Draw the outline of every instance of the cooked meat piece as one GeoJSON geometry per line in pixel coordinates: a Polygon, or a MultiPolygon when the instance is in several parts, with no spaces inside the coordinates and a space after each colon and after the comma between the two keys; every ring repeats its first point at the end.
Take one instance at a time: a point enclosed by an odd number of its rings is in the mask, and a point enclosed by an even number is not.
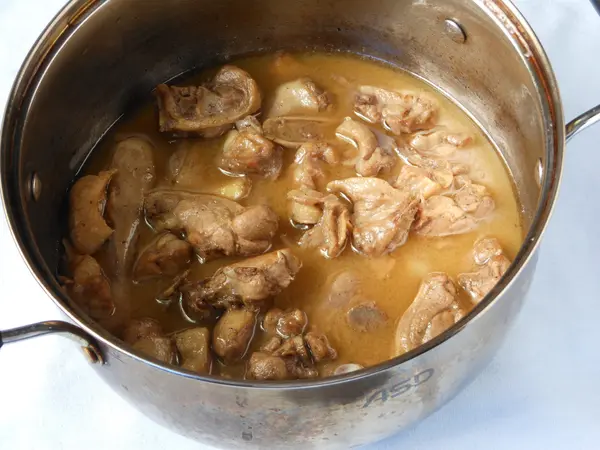
{"type": "Polygon", "coordinates": [[[225,364],[232,364],[242,359],[246,353],[253,337],[256,323],[256,313],[245,309],[229,309],[221,317],[213,329],[212,347],[216,355],[220,357],[225,364]]]}
{"type": "Polygon", "coordinates": [[[476,266],[475,272],[471,273],[466,273],[458,275],[458,281],[461,286],[470,296],[473,303],[476,304],[486,296],[509,268],[511,263],[509,259],[505,256],[498,240],[494,238],[485,238],[478,241],[475,245],[473,251],[473,256],[476,266]]]}
{"type": "Polygon", "coordinates": [[[111,240],[116,262],[116,272],[122,276],[126,275],[130,268],[135,251],[135,247],[137,240],[144,195],[155,184],[155,167],[153,157],[153,145],[148,141],[138,137],[131,137],[118,143],[112,161],[111,166],[116,172],[110,185],[108,199],[106,208],[107,216],[114,228],[114,233],[111,240]]]}
{"type": "Polygon", "coordinates": [[[468,177],[462,175],[455,178],[455,187],[458,189],[454,192],[453,197],[457,205],[464,211],[471,214],[478,219],[482,218],[490,214],[495,208],[495,203],[485,186],[473,183],[468,177]]]}
{"type": "Polygon", "coordinates": [[[377,138],[373,132],[364,124],[348,117],[336,128],[336,135],[340,138],[353,144],[358,150],[358,156],[356,160],[356,173],[364,177],[374,177],[382,170],[391,168],[395,163],[396,159],[393,154],[378,146],[377,138]]]}
{"type": "Polygon", "coordinates": [[[72,278],[63,278],[64,284],[71,299],[76,303],[91,317],[95,319],[105,319],[110,317],[114,314],[115,308],[110,284],[101,267],[93,256],[85,255],[79,255],[74,252],[67,246],[67,255],[69,268],[72,278]]]}
{"type": "Polygon", "coordinates": [[[131,345],[137,341],[145,337],[158,337],[164,335],[162,327],[158,321],[152,318],[146,318],[133,319],[125,329],[122,336],[125,342],[131,345]]]}
{"type": "Polygon", "coordinates": [[[134,349],[146,355],[168,364],[176,364],[177,360],[177,350],[171,338],[160,336],[151,336],[147,337],[143,337],[135,342],[132,346],[134,349]]]}
{"type": "Polygon", "coordinates": [[[268,334],[276,334],[284,338],[288,338],[297,335],[301,335],[304,331],[308,323],[308,319],[305,313],[298,309],[290,310],[285,312],[277,308],[272,308],[265,315],[262,327],[268,334]]]}
{"type": "Polygon", "coordinates": [[[283,160],[281,148],[262,135],[262,130],[254,117],[238,121],[239,128],[228,133],[218,165],[225,172],[237,175],[244,174],[254,174],[263,178],[276,179],[280,174],[283,160]]]}
{"type": "Polygon", "coordinates": [[[333,124],[331,118],[321,118],[298,116],[291,116],[287,117],[276,117],[267,119],[263,124],[264,133],[267,138],[280,145],[290,148],[297,148],[306,143],[311,142],[324,141],[328,134],[329,129],[333,124]]]}
{"type": "Polygon", "coordinates": [[[235,127],[238,132],[248,132],[256,134],[263,135],[263,129],[260,123],[256,117],[256,116],[251,115],[246,116],[246,117],[235,122],[235,127]]]}
{"type": "Polygon", "coordinates": [[[361,253],[368,256],[378,256],[392,252],[406,242],[410,228],[415,218],[419,202],[413,194],[395,189],[388,183],[382,179],[372,178],[352,178],[330,182],[327,187],[330,192],[342,192],[353,202],[354,208],[352,218],[354,248],[361,253]]]}
{"type": "Polygon", "coordinates": [[[298,186],[313,189],[318,189],[317,182],[322,181],[325,176],[321,163],[322,162],[333,165],[338,163],[338,159],[333,148],[329,145],[324,143],[308,143],[302,145],[297,151],[295,157],[293,166],[294,181],[298,186]]]}
{"type": "Polygon", "coordinates": [[[273,352],[279,348],[282,344],[283,341],[281,337],[277,336],[271,336],[268,341],[260,347],[261,352],[269,353],[269,354],[273,352]]]}
{"type": "MultiPolygon", "coordinates": [[[[428,158],[421,155],[413,149],[409,147],[399,148],[399,153],[404,159],[406,163],[423,169],[427,171],[427,176],[445,189],[451,186],[455,176],[454,167],[447,160],[428,158]]],[[[457,168],[462,170],[462,166],[457,168]]]]}
{"type": "Polygon", "coordinates": [[[169,86],[162,84],[157,86],[156,93],[159,110],[159,129],[163,132],[174,132],[185,135],[190,134],[203,134],[207,131],[212,136],[225,132],[230,124],[257,111],[261,104],[261,96],[258,86],[248,73],[234,66],[227,65],[222,67],[210,83],[206,86],[193,86],[181,87],[169,86]]]}
{"type": "Polygon", "coordinates": [[[434,99],[423,93],[403,92],[392,91],[370,86],[361,86],[355,102],[355,113],[365,120],[372,123],[380,123],[388,130],[397,135],[404,133],[412,133],[416,131],[432,128],[435,124],[437,113],[437,105],[434,99]]]}
{"type": "Polygon", "coordinates": [[[250,308],[255,308],[271,297],[278,294],[291,283],[301,266],[300,260],[293,255],[289,249],[283,249],[220,268],[210,279],[198,282],[190,283],[182,287],[184,301],[192,310],[203,311],[207,305],[223,308],[235,305],[243,304],[250,308]]]}
{"type": "Polygon", "coordinates": [[[325,110],[332,103],[329,94],[316,86],[314,82],[307,78],[300,78],[280,85],[276,90],[273,104],[268,114],[270,117],[277,116],[284,116],[293,113],[317,113],[325,110]]]}
{"type": "Polygon", "coordinates": [[[293,356],[298,358],[303,364],[308,365],[312,364],[311,356],[308,351],[304,337],[301,335],[297,335],[285,340],[279,348],[273,351],[273,355],[276,356],[286,357],[293,356]]]}
{"type": "Polygon", "coordinates": [[[325,196],[321,201],[323,212],[318,222],[315,226],[304,233],[300,240],[299,245],[308,248],[318,248],[323,256],[327,258],[335,258],[340,255],[345,248],[351,229],[350,212],[346,204],[339,199],[336,195],[330,194],[325,196]]]}
{"type": "Polygon", "coordinates": [[[245,208],[230,200],[216,196],[168,190],[156,190],[147,195],[145,201],[146,220],[157,230],[185,231],[187,240],[193,247],[198,256],[204,261],[224,256],[248,256],[262,253],[269,248],[278,227],[278,217],[270,208],[264,205],[252,206],[245,208]]]}
{"type": "Polygon", "coordinates": [[[303,337],[314,362],[317,363],[324,360],[335,360],[337,357],[337,353],[335,349],[331,347],[329,341],[325,335],[317,332],[311,331],[303,337]]]}
{"type": "Polygon", "coordinates": [[[174,335],[174,340],[180,356],[180,363],[182,368],[201,374],[209,374],[211,370],[212,358],[210,347],[210,331],[206,328],[199,327],[189,329],[179,332],[174,335]]]}
{"type": "Polygon", "coordinates": [[[108,226],[103,216],[106,201],[107,187],[116,170],[103,171],[96,175],[88,175],[81,178],[75,183],[71,189],[69,197],[69,224],[71,241],[78,253],[90,255],[96,253],[107,239],[112,235],[113,229],[108,226]]]}
{"type": "Polygon", "coordinates": [[[155,319],[147,318],[133,319],[123,333],[123,340],[129,344],[135,349],[148,356],[169,364],[174,364],[177,359],[177,350],[171,338],[165,336],[161,326],[155,319]]]}
{"type": "Polygon", "coordinates": [[[350,363],[346,364],[343,364],[339,366],[333,371],[333,375],[340,375],[349,373],[363,369],[364,367],[358,364],[350,363]]]}
{"type": "Polygon", "coordinates": [[[473,231],[477,226],[477,221],[470,215],[461,209],[452,198],[440,195],[436,195],[427,199],[422,205],[418,215],[418,218],[414,225],[415,232],[421,235],[432,237],[440,237],[467,233],[473,231]]]}
{"type": "Polygon", "coordinates": [[[460,320],[464,314],[458,302],[456,287],[451,278],[446,273],[431,273],[423,279],[418,292],[413,302],[398,322],[395,338],[395,349],[393,357],[407,352],[430,340],[460,320]]]}
{"type": "Polygon", "coordinates": [[[311,367],[306,367],[295,357],[280,357],[261,352],[254,352],[249,359],[247,367],[247,378],[259,380],[277,380],[302,379],[315,378],[319,375],[317,370],[311,367]]]}
{"type": "Polygon", "coordinates": [[[187,242],[180,239],[174,234],[167,232],[163,232],[153,239],[147,247],[141,251],[135,264],[133,273],[135,280],[140,280],[163,276],[173,277],[187,268],[192,261],[193,251],[191,246],[187,242]]]}
{"type": "Polygon", "coordinates": [[[408,165],[402,166],[402,168],[398,177],[393,186],[398,189],[407,191],[419,198],[426,199],[440,192],[442,188],[438,182],[434,181],[430,172],[425,169],[408,165]]]}
{"type": "Polygon", "coordinates": [[[388,318],[387,314],[379,308],[375,302],[371,301],[365,301],[351,308],[346,314],[346,319],[349,325],[353,330],[361,332],[371,332],[376,330],[382,326],[387,322],[388,318]]]}
{"type": "Polygon", "coordinates": [[[287,197],[290,202],[290,218],[295,224],[306,225],[313,225],[318,223],[322,215],[322,207],[326,195],[313,189],[303,188],[288,192],[287,197]]]}
{"type": "Polygon", "coordinates": [[[336,275],[331,284],[329,296],[329,302],[332,307],[340,307],[349,304],[351,300],[359,294],[361,289],[361,280],[358,274],[352,271],[345,271],[336,275]]]}
{"type": "Polygon", "coordinates": [[[260,352],[254,352],[251,356],[248,362],[247,377],[251,379],[262,380],[285,380],[289,378],[290,374],[288,370],[288,366],[283,358],[260,352]]]}
{"type": "Polygon", "coordinates": [[[450,133],[444,130],[434,130],[436,131],[425,132],[417,134],[410,140],[410,146],[423,156],[435,158],[446,158],[453,155],[457,149],[464,148],[473,142],[473,137],[464,133],[450,133]]]}

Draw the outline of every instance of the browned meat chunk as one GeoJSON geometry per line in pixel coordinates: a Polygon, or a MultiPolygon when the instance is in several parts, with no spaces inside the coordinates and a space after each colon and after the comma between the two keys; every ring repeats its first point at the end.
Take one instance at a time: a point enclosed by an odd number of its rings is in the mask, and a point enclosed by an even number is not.
{"type": "Polygon", "coordinates": [[[458,302],[456,287],[451,278],[446,273],[432,273],[424,278],[413,302],[398,322],[395,338],[395,349],[393,357],[407,352],[432,339],[459,321],[464,314],[458,302]]]}
{"type": "Polygon", "coordinates": [[[403,166],[397,179],[393,185],[398,189],[412,193],[419,198],[426,199],[440,192],[442,188],[439,183],[434,180],[430,172],[422,168],[407,165],[403,166]]]}
{"type": "Polygon", "coordinates": [[[64,284],[71,299],[75,302],[91,317],[95,319],[105,319],[111,317],[115,311],[115,307],[110,284],[101,267],[93,257],[88,255],[81,255],[75,254],[67,245],[67,253],[69,268],[72,278],[64,278],[64,284]]]}
{"type": "Polygon", "coordinates": [[[426,157],[437,158],[447,158],[453,155],[457,150],[465,147],[473,142],[472,136],[464,133],[450,133],[444,130],[437,130],[435,131],[425,132],[417,134],[410,141],[410,145],[420,154],[426,157]]]}
{"type": "Polygon", "coordinates": [[[392,168],[396,161],[396,157],[390,152],[378,146],[377,138],[371,130],[365,125],[348,117],[340,124],[336,130],[336,135],[340,138],[353,144],[358,150],[358,156],[356,160],[356,173],[364,177],[375,177],[380,171],[392,168]]]}
{"type": "Polygon", "coordinates": [[[429,178],[445,189],[450,187],[454,181],[455,167],[446,160],[444,159],[435,159],[422,156],[412,148],[407,147],[405,148],[400,148],[399,151],[406,163],[425,170],[429,178]]]}
{"type": "Polygon", "coordinates": [[[234,201],[212,195],[188,193],[183,191],[157,190],[147,195],[145,201],[146,219],[157,230],[185,231],[187,241],[193,246],[196,253],[203,261],[225,256],[249,256],[263,253],[269,248],[278,228],[278,217],[268,206],[261,205],[244,208],[234,201]]]}
{"type": "Polygon", "coordinates": [[[153,145],[143,138],[132,137],[117,143],[111,166],[116,172],[110,185],[107,206],[107,216],[114,228],[114,233],[112,237],[112,245],[116,261],[116,272],[122,276],[128,273],[131,265],[138,234],[144,195],[155,183],[155,167],[153,157],[153,145]]]}
{"type": "Polygon", "coordinates": [[[305,367],[299,363],[297,359],[293,357],[280,357],[261,352],[254,352],[250,357],[247,368],[247,377],[251,379],[262,380],[272,380],[305,379],[318,377],[318,371],[309,367],[305,367]]]}
{"type": "Polygon", "coordinates": [[[180,363],[182,368],[201,374],[209,374],[211,370],[212,358],[210,347],[210,331],[206,328],[197,327],[179,332],[174,335],[174,340],[180,356],[180,363]]]}
{"type": "Polygon", "coordinates": [[[184,135],[194,134],[214,136],[224,133],[235,121],[255,112],[261,107],[261,96],[258,86],[248,73],[234,66],[223,66],[207,86],[193,86],[181,87],[169,86],[162,84],[157,86],[156,93],[159,110],[159,127],[161,132],[173,132],[184,135]]]}
{"type": "Polygon", "coordinates": [[[313,225],[318,223],[322,215],[322,207],[325,195],[318,191],[312,189],[304,188],[288,192],[287,197],[290,203],[290,217],[293,223],[303,225],[313,225]]]}
{"type": "Polygon", "coordinates": [[[103,216],[106,200],[107,187],[111,179],[116,172],[115,170],[101,171],[97,176],[93,175],[88,175],[81,178],[75,183],[71,189],[69,197],[69,220],[70,236],[72,244],[79,253],[90,255],[96,253],[104,243],[113,233],[113,229],[108,226],[103,216]]]}
{"type": "Polygon", "coordinates": [[[275,356],[286,357],[292,356],[297,358],[305,365],[309,365],[312,363],[310,354],[305,341],[304,337],[301,335],[297,335],[285,340],[284,340],[280,347],[274,350],[272,354],[275,356]]]}
{"type": "Polygon", "coordinates": [[[414,229],[418,234],[431,237],[440,237],[467,233],[473,231],[477,226],[477,221],[470,215],[460,208],[452,198],[440,195],[436,195],[429,198],[423,203],[418,215],[418,219],[414,225],[414,229]]]}
{"type": "Polygon", "coordinates": [[[136,350],[146,355],[168,364],[175,364],[177,361],[177,349],[172,339],[164,335],[162,328],[156,320],[148,318],[133,320],[123,333],[123,340],[131,345],[136,350]]]}
{"type": "Polygon", "coordinates": [[[124,341],[129,344],[133,344],[140,339],[144,337],[150,337],[161,336],[163,335],[163,331],[162,327],[158,321],[154,319],[145,317],[147,318],[133,319],[125,329],[122,336],[124,341]]]}
{"type": "Polygon", "coordinates": [[[257,120],[253,116],[249,116],[235,126],[239,128],[229,132],[225,141],[219,163],[219,167],[225,172],[236,175],[245,174],[254,174],[263,178],[274,179],[278,178],[282,167],[282,149],[262,135],[262,130],[257,120]]]}
{"type": "Polygon", "coordinates": [[[277,88],[272,106],[269,111],[269,116],[284,116],[293,113],[317,113],[325,110],[332,103],[329,94],[321,89],[311,80],[307,78],[301,78],[283,84],[277,88]]]}
{"type": "Polygon", "coordinates": [[[267,119],[263,124],[264,133],[267,138],[280,145],[290,148],[297,148],[306,143],[311,142],[323,141],[328,136],[333,124],[331,119],[327,118],[322,118],[298,116],[291,116],[287,117],[276,117],[267,119]]]}
{"type": "Polygon", "coordinates": [[[304,337],[305,342],[314,362],[317,363],[324,360],[335,360],[337,357],[337,352],[330,344],[328,339],[324,334],[312,331],[306,334],[304,337]]]}
{"type": "Polygon", "coordinates": [[[388,130],[397,135],[404,133],[412,133],[416,131],[432,128],[435,124],[437,113],[437,105],[434,99],[423,93],[401,92],[387,90],[371,86],[361,86],[355,102],[355,113],[365,120],[372,123],[380,123],[388,130]]]}
{"type": "Polygon", "coordinates": [[[473,256],[476,266],[475,272],[471,273],[466,273],[458,275],[458,281],[461,286],[470,296],[475,305],[484,298],[498,282],[510,266],[511,262],[504,254],[501,246],[497,239],[493,238],[485,238],[478,241],[475,245],[473,251],[473,256]]]}
{"type": "Polygon", "coordinates": [[[243,304],[250,308],[255,308],[271,297],[278,294],[291,283],[301,266],[300,260],[293,255],[289,249],[283,249],[223,267],[216,272],[211,279],[190,283],[181,287],[185,303],[193,310],[203,311],[207,305],[226,308],[232,305],[243,304]]]}
{"type": "Polygon", "coordinates": [[[379,308],[375,302],[371,301],[365,301],[351,308],[346,315],[346,319],[350,327],[356,331],[363,332],[371,332],[377,330],[388,321],[388,317],[386,313],[379,308]]]}
{"type": "Polygon", "coordinates": [[[361,253],[368,256],[378,256],[392,252],[406,242],[410,228],[415,218],[418,207],[418,201],[416,197],[408,192],[397,190],[384,180],[376,178],[351,178],[343,180],[338,180],[328,183],[328,191],[344,193],[353,203],[354,207],[352,218],[354,248],[361,253]]]}
{"type": "Polygon", "coordinates": [[[187,242],[180,239],[174,234],[167,232],[163,232],[155,238],[152,241],[139,255],[134,267],[134,280],[140,280],[162,276],[167,276],[172,277],[180,273],[188,267],[192,260],[193,252],[192,247],[187,242]]]}
{"type": "Polygon", "coordinates": [[[288,338],[297,335],[301,335],[304,331],[308,323],[307,314],[298,309],[290,310],[285,312],[277,308],[271,308],[265,315],[262,327],[264,331],[270,334],[276,334],[284,338],[288,338]]]}
{"type": "Polygon", "coordinates": [[[308,143],[302,145],[296,153],[293,166],[294,181],[298,186],[310,189],[318,189],[318,183],[324,179],[325,175],[321,162],[333,165],[338,163],[338,159],[334,150],[330,145],[323,143],[308,143]]]}
{"type": "MultiPolygon", "coordinates": [[[[351,230],[350,213],[347,205],[343,202],[335,195],[331,194],[321,196],[317,203],[304,203],[303,206],[308,207],[314,207],[319,206],[323,209],[318,221],[315,226],[305,232],[300,240],[299,245],[308,248],[318,248],[322,255],[328,258],[335,258],[341,254],[345,248],[351,230]]],[[[302,204],[303,199],[302,195],[296,195],[297,193],[302,194],[302,191],[292,191],[287,195],[295,204],[302,204]]]]}
{"type": "Polygon", "coordinates": [[[215,353],[227,364],[232,364],[242,359],[246,353],[253,337],[256,323],[256,313],[245,309],[231,309],[226,311],[216,324],[213,331],[212,346],[215,353]]]}
{"type": "Polygon", "coordinates": [[[457,205],[464,211],[471,214],[475,218],[480,219],[490,214],[495,208],[495,203],[485,186],[473,183],[467,176],[457,176],[455,180],[455,187],[458,189],[453,193],[453,197],[457,205]]]}

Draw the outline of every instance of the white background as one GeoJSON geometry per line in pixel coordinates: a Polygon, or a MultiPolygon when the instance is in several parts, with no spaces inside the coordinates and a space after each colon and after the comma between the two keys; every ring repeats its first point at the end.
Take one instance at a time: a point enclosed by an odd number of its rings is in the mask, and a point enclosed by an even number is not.
{"type": "MultiPolygon", "coordinates": [[[[579,136],[568,146],[561,194],[552,220],[543,240],[538,268],[529,298],[505,345],[485,372],[453,402],[413,429],[370,448],[449,449],[597,449],[600,445],[600,239],[600,129],[599,125],[579,136]]],[[[0,449],[145,449],[176,448],[180,450],[207,448],[170,432],[151,422],[122,400],[100,381],[73,342],[56,337],[47,337],[4,347],[0,352],[0,449]]],[[[600,19],[587,0],[516,0],[517,4],[530,22],[545,46],[558,78],[568,119],[600,103],[600,19]]],[[[58,311],[33,279],[21,259],[9,233],[4,217],[0,213],[0,330],[40,320],[60,318],[58,311]]],[[[0,0],[0,103],[2,110],[14,77],[26,53],[40,32],[62,5],[64,0],[0,0]]]]}

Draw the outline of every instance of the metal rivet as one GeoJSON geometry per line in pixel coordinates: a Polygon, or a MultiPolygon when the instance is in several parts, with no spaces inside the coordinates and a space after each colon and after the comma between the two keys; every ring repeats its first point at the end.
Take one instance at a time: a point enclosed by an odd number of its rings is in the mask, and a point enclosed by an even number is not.
{"type": "Polygon", "coordinates": [[[543,163],[541,157],[537,162],[536,164],[534,177],[538,187],[541,187],[542,183],[543,175],[544,171],[543,170],[543,163]]]}
{"type": "Polygon", "coordinates": [[[31,198],[35,201],[38,201],[41,195],[42,189],[42,184],[40,179],[37,173],[33,172],[31,176],[29,185],[30,193],[31,198]]]}
{"type": "Polygon", "coordinates": [[[452,40],[457,43],[461,44],[466,42],[467,36],[463,28],[459,23],[452,19],[446,19],[444,22],[445,31],[452,40]]]}
{"type": "Polygon", "coordinates": [[[96,351],[96,350],[91,347],[87,346],[89,347],[82,347],[84,354],[90,363],[93,364],[97,363],[101,361],[101,359],[96,351]]]}

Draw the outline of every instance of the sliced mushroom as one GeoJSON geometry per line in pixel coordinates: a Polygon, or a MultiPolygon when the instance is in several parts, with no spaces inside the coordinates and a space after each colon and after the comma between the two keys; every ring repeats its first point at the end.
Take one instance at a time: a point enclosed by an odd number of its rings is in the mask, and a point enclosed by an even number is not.
{"type": "Polygon", "coordinates": [[[75,183],[71,189],[69,197],[69,225],[71,242],[78,252],[85,255],[91,255],[97,252],[104,243],[113,233],[113,229],[108,226],[103,216],[106,203],[107,187],[116,170],[101,171],[98,175],[88,175],[81,178],[75,183]]]}

